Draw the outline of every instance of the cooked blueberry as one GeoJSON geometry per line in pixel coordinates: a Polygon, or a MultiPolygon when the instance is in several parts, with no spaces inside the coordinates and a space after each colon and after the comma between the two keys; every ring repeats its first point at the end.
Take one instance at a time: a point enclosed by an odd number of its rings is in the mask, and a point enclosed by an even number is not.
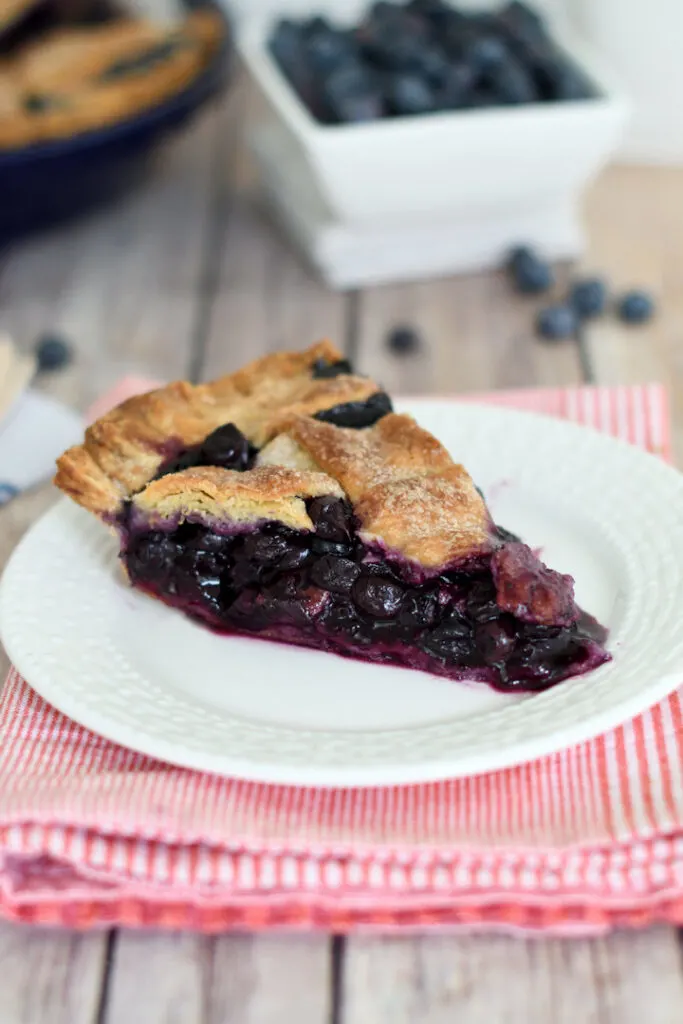
{"type": "Polygon", "coordinates": [[[539,294],[550,289],[554,283],[554,275],[551,266],[531,250],[525,247],[519,247],[511,253],[508,263],[508,267],[513,285],[518,292],[525,294],[539,294]]]}
{"type": "Polygon", "coordinates": [[[434,626],[439,616],[439,604],[437,592],[432,591],[420,591],[407,594],[403,602],[399,615],[399,621],[401,625],[417,629],[421,629],[434,626]]]}
{"type": "Polygon", "coordinates": [[[378,392],[366,400],[341,404],[317,413],[314,418],[320,421],[330,423],[336,426],[354,429],[361,429],[372,426],[384,416],[393,411],[391,400],[385,392],[378,392]]]}
{"type": "Polygon", "coordinates": [[[476,626],[474,633],[475,643],[484,662],[492,666],[504,663],[511,655],[515,647],[516,640],[513,628],[507,623],[500,621],[490,621],[476,626]]]}
{"type": "Polygon", "coordinates": [[[198,450],[193,448],[180,453],[178,456],[166,460],[155,476],[157,479],[167,475],[184,471],[197,465],[198,450]]]}
{"type": "Polygon", "coordinates": [[[268,533],[260,532],[246,536],[242,550],[243,556],[258,565],[269,566],[279,562],[290,550],[290,541],[279,533],[268,533]]]}
{"type": "Polygon", "coordinates": [[[351,364],[347,359],[343,359],[333,362],[320,358],[312,365],[312,375],[313,379],[331,379],[341,375],[349,375],[353,373],[353,369],[351,364]]]}
{"type": "Polygon", "coordinates": [[[362,611],[376,618],[388,619],[396,616],[400,609],[404,594],[404,588],[394,580],[378,576],[369,576],[365,573],[353,584],[352,597],[357,607],[362,611]]]}
{"type": "Polygon", "coordinates": [[[473,651],[471,635],[453,626],[442,626],[425,634],[419,641],[420,647],[426,652],[442,660],[464,664],[471,660],[473,651]]]}
{"type": "Polygon", "coordinates": [[[357,563],[348,559],[331,555],[325,555],[315,561],[311,568],[311,578],[314,583],[325,590],[335,593],[342,594],[350,593],[353,585],[360,575],[361,569],[357,563]]]}
{"type": "Polygon", "coordinates": [[[604,281],[598,278],[587,278],[575,281],[571,288],[569,299],[571,306],[582,319],[590,319],[602,315],[607,305],[607,288],[604,281]]]}
{"type": "Polygon", "coordinates": [[[215,607],[220,607],[222,586],[220,577],[217,575],[199,575],[196,581],[199,592],[201,596],[206,602],[215,607]]]}
{"type": "Polygon", "coordinates": [[[414,328],[408,325],[401,325],[392,329],[387,336],[386,341],[387,347],[393,352],[398,355],[406,355],[416,351],[420,347],[421,341],[418,331],[414,328]]]}
{"type": "Polygon", "coordinates": [[[329,541],[314,537],[311,543],[312,552],[317,555],[324,555],[329,554],[344,557],[352,555],[353,551],[353,545],[349,542],[339,542],[329,541]]]}
{"type": "Polygon", "coordinates": [[[242,471],[248,469],[253,458],[254,450],[247,439],[234,424],[228,423],[214,431],[204,440],[199,449],[199,464],[242,471]]]}
{"type": "Polygon", "coordinates": [[[71,348],[67,340],[58,334],[45,334],[38,339],[35,349],[39,372],[51,372],[65,367],[71,362],[72,356],[71,348]]]}
{"type": "Polygon", "coordinates": [[[396,115],[416,115],[430,112],[435,109],[435,93],[427,81],[417,74],[402,72],[391,77],[385,86],[385,98],[389,111],[396,115]]]}
{"type": "Polygon", "coordinates": [[[492,581],[478,583],[472,586],[467,597],[467,614],[477,622],[484,622],[498,617],[500,613],[496,600],[496,592],[492,581]]]}
{"type": "Polygon", "coordinates": [[[178,546],[169,535],[160,531],[153,531],[133,538],[128,547],[126,558],[127,564],[132,576],[143,575],[145,580],[152,582],[162,580],[172,573],[179,553],[178,546]]]}
{"type": "Polygon", "coordinates": [[[630,324],[641,324],[647,322],[653,317],[655,310],[655,304],[653,298],[646,292],[639,290],[633,290],[628,292],[619,300],[617,308],[619,318],[624,322],[630,324]]]}
{"type": "Polygon", "coordinates": [[[579,326],[579,319],[573,308],[567,305],[558,304],[541,309],[537,316],[536,327],[538,335],[545,340],[553,341],[567,339],[575,336],[579,326]]]}
{"type": "Polygon", "coordinates": [[[341,499],[330,496],[312,498],[307,504],[307,512],[314,526],[316,537],[327,541],[340,542],[348,542],[352,527],[353,515],[350,505],[341,499]]]}
{"type": "Polygon", "coordinates": [[[311,545],[307,542],[291,542],[282,556],[277,563],[277,569],[281,571],[298,569],[304,565],[310,557],[311,553],[311,545]]]}

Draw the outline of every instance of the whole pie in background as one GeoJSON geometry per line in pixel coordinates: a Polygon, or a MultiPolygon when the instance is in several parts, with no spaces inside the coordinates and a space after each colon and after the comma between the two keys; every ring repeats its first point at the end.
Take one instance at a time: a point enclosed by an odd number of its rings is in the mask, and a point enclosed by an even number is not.
{"type": "Polygon", "coordinates": [[[358,375],[332,344],[323,342],[302,353],[275,353],[210,384],[175,383],[124,403],[88,428],[84,443],[66,452],[58,462],[56,485],[120,535],[122,565],[132,585],[220,632],[257,636],[366,660],[417,668],[452,679],[473,679],[505,691],[538,691],[607,662],[604,629],[575,604],[573,579],[545,566],[527,544],[494,523],[480,490],[440,443],[411,417],[394,413],[390,397],[372,380],[358,375]]]}
{"type": "Polygon", "coordinates": [[[193,10],[176,25],[162,25],[131,16],[119,8],[109,7],[100,0],[39,4],[13,0],[0,15],[0,37],[6,40],[0,58],[0,148],[11,149],[72,136],[123,121],[182,91],[200,74],[220,46],[225,24],[217,12],[209,8],[193,10]]]}

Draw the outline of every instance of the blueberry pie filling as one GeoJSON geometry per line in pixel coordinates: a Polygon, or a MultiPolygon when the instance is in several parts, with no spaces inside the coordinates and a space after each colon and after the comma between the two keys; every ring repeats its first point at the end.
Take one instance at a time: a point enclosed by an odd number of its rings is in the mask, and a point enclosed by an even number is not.
{"type": "Polygon", "coordinates": [[[275,522],[263,522],[247,529],[188,520],[147,524],[129,513],[121,559],[133,584],[222,632],[250,634],[373,661],[421,669],[453,679],[467,678],[485,682],[502,691],[542,690],[604,662],[604,630],[574,606],[572,579],[545,568],[525,544],[505,541],[495,552],[462,569],[454,567],[420,583],[415,580],[413,570],[360,542],[352,509],[346,500],[324,495],[305,502],[313,530],[298,532],[275,522]]]}
{"type": "Polygon", "coordinates": [[[130,584],[219,632],[259,637],[375,662],[420,669],[446,678],[475,680],[507,692],[540,691],[607,662],[606,631],[575,604],[573,579],[547,568],[524,542],[493,522],[480,491],[435,438],[409,417],[393,413],[389,398],[370,381],[359,377],[328,342],[306,352],[270,355],[235,374],[206,386],[174,385],[131,401],[91,427],[84,442],[61,457],[56,482],[66,493],[116,529],[121,539],[121,559],[130,584]]]}

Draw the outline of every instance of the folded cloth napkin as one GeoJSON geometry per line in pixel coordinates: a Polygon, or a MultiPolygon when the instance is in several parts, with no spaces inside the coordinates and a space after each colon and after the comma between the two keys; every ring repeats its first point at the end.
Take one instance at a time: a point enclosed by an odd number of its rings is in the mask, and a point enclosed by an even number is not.
{"type": "MultiPolygon", "coordinates": [[[[86,731],[51,708],[12,669],[0,701],[0,912],[14,920],[84,927],[118,924],[216,931],[228,928],[420,929],[459,925],[573,933],[597,932],[614,926],[683,921],[683,695],[679,692],[634,721],[594,741],[517,768],[463,780],[365,790],[321,790],[248,783],[175,768],[127,750],[86,731]]],[[[613,389],[587,388],[499,394],[478,398],[582,421],[669,458],[668,419],[664,391],[656,385],[613,389]]]]}

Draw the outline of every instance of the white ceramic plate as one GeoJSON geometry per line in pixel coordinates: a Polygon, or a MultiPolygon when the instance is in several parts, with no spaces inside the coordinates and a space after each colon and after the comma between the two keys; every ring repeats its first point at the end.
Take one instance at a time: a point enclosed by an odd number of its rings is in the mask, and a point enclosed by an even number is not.
{"type": "Polygon", "coordinates": [[[14,663],[41,695],[76,721],[121,744],[187,767],[271,782],[316,785],[397,784],[477,773],[518,763],[586,739],[635,715],[672,691],[683,678],[683,476],[648,455],[585,428],[516,411],[441,402],[413,402],[408,408],[464,463],[487,494],[496,520],[540,548],[549,564],[576,577],[578,601],[609,628],[613,662],[584,677],[563,683],[546,693],[521,699],[501,696],[483,686],[452,683],[423,674],[250,639],[218,637],[159,604],[129,590],[118,573],[115,542],[93,518],[64,500],[26,535],[7,568],[0,594],[2,638],[14,663]]]}

